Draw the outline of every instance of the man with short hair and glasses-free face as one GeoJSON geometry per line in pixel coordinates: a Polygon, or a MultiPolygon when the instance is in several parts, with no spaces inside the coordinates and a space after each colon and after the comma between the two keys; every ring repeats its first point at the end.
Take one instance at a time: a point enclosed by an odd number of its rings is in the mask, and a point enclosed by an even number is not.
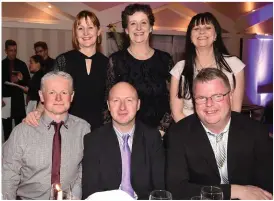
{"type": "Polygon", "coordinates": [[[44,61],[44,63],[43,68],[45,73],[46,73],[53,69],[53,68],[55,61],[55,60],[51,58],[48,54],[48,48],[47,43],[42,41],[39,41],[34,44],[34,46],[35,54],[38,55],[42,56],[44,61]]]}
{"type": "Polygon", "coordinates": [[[215,68],[205,68],[199,72],[193,83],[193,94],[196,113],[189,116],[180,121],[172,127],[165,137],[167,149],[167,159],[166,180],[167,188],[172,194],[174,199],[189,199],[195,195],[199,195],[203,186],[217,186],[221,188],[225,199],[272,199],[273,185],[273,141],[269,136],[266,128],[258,122],[248,117],[236,112],[231,111],[233,89],[231,89],[228,79],[223,72],[215,68]]]}

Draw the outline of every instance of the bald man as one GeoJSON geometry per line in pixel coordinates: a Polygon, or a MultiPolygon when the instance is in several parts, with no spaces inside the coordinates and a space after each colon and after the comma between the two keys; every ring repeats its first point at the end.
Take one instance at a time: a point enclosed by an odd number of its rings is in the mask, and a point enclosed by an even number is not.
{"type": "Polygon", "coordinates": [[[141,103],[136,90],[133,86],[125,82],[119,82],[111,88],[107,102],[110,113],[112,117],[112,122],[107,124],[87,135],[84,140],[83,175],[82,185],[83,193],[83,199],[96,192],[118,189],[123,190],[136,199],[148,199],[150,192],[156,189],[164,189],[165,185],[164,178],[164,164],[165,156],[161,136],[158,130],[147,126],[140,122],[136,121],[135,117],[141,103]]]}

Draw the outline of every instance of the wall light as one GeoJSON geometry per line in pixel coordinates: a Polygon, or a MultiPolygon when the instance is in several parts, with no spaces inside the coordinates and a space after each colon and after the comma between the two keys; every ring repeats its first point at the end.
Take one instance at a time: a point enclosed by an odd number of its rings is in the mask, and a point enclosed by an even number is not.
{"type": "Polygon", "coordinates": [[[48,8],[52,8],[52,6],[50,5],[48,5],[48,8]]]}

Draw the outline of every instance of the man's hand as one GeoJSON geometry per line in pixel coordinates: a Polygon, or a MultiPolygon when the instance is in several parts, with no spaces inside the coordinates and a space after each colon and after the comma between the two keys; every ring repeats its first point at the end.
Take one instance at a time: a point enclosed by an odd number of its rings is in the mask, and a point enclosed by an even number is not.
{"type": "Polygon", "coordinates": [[[14,83],[18,83],[19,80],[17,76],[16,75],[12,75],[11,78],[11,82],[14,83]]]}
{"type": "Polygon", "coordinates": [[[35,127],[39,125],[39,120],[42,114],[40,111],[36,110],[35,111],[28,113],[29,114],[25,117],[27,118],[24,118],[22,122],[23,122],[31,126],[35,126],[35,127]]]}
{"type": "Polygon", "coordinates": [[[273,198],[272,194],[258,187],[249,185],[245,186],[237,185],[231,185],[231,199],[251,200],[272,200],[273,198]]]}

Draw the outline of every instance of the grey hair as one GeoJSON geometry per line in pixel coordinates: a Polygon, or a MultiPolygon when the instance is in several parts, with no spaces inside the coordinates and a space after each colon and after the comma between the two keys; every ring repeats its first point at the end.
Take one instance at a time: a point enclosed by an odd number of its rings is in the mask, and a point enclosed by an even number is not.
{"type": "Polygon", "coordinates": [[[66,72],[55,70],[56,71],[51,71],[44,75],[41,80],[41,85],[40,89],[43,90],[45,85],[45,81],[51,78],[56,77],[61,77],[67,80],[71,83],[71,90],[72,92],[74,88],[73,85],[73,79],[70,74],[66,73],[66,72]]]}
{"type": "Polygon", "coordinates": [[[218,78],[222,80],[227,88],[230,90],[231,90],[231,87],[227,76],[220,70],[216,68],[205,68],[201,70],[195,78],[193,82],[193,86],[192,90],[194,95],[194,92],[195,86],[197,82],[202,82],[202,83],[206,82],[211,81],[218,78]]]}

